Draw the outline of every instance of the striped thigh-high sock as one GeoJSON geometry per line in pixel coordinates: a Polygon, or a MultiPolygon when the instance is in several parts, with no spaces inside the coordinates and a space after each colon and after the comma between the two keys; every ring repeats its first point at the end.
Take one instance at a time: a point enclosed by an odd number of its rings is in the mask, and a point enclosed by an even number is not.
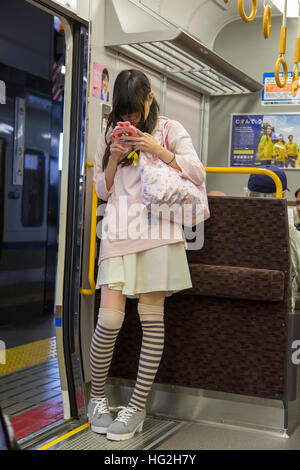
{"type": "Polygon", "coordinates": [[[138,303],[138,312],[139,314],[143,332],[137,379],[136,383],[129,405],[136,408],[140,411],[144,409],[146,405],[146,402],[160,363],[164,346],[164,306],[156,306],[138,303]]]}
{"type": "Polygon", "coordinates": [[[104,389],[113,354],[116,339],[123,323],[125,313],[114,309],[100,308],[99,311],[98,321],[96,327],[93,337],[90,350],[91,378],[91,398],[104,398],[105,396],[104,389]]]}

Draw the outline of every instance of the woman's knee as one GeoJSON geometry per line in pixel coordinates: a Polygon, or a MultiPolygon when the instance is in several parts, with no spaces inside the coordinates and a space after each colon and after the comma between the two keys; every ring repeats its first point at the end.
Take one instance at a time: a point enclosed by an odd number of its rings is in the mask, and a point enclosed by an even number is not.
{"type": "Polygon", "coordinates": [[[107,285],[103,285],[101,288],[101,301],[98,318],[98,323],[105,328],[112,329],[120,329],[123,323],[125,314],[126,296],[123,295],[121,291],[109,289],[107,285]]]}
{"type": "Polygon", "coordinates": [[[164,310],[165,292],[153,292],[151,293],[145,293],[140,295],[140,299],[138,305],[138,310],[139,316],[141,321],[164,321],[164,310]]]}
{"type": "Polygon", "coordinates": [[[110,308],[114,309],[125,312],[126,300],[126,296],[119,290],[111,289],[106,285],[102,285],[101,290],[101,300],[100,307],[103,308],[110,308]]]}
{"type": "Polygon", "coordinates": [[[142,304],[158,306],[164,306],[165,299],[166,295],[166,291],[156,291],[158,292],[144,293],[140,294],[139,303],[142,304]]]}
{"type": "Polygon", "coordinates": [[[117,330],[121,328],[124,320],[125,315],[125,311],[120,311],[116,309],[110,308],[104,308],[100,307],[99,311],[98,320],[98,325],[107,329],[112,330],[117,330]]]}

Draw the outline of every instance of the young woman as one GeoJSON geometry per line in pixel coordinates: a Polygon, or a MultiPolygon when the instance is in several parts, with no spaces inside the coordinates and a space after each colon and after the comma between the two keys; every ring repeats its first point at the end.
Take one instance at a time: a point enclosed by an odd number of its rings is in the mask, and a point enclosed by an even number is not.
{"type": "Polygon", "coordinates": [[[165,297],[192,286],[186,254],[186,245],[182,226],[166,220],[159,220],[159,229],[169,228],[168,236],[163,236],[164,231],[159,230],[159,236],[152,236],[152,226],[147,216],[140,218],[141,227],[135,226],[136,208],[142,202],[141,185],[140,160],[136,166],[132,165],[133,157],[128,158],[132,149],[118,143],[112,135],[112,131],[119,121],[128,121],[138,129],[138,136],[134,139],[130,138],[133,149],[144,152],[152,158],[158,158],[183,177],[189,179],[205,193],[205,171],[196,153],[189,135],[179,122],[168,120],[168,151],[165,147],[163,135],[167,119],[158,116],[159,107],[147,77],[139,70],[125,70],[120,73],[115,82],[113,96],[113,108],[109,118],[106,132],[98,140],[94,169],[94,179],[98,196],[104,201],[108,201],[102,227],[97,288],[101,288],[101,303],[98,320],[91,347],[91,365],[92,379],[91,398],[88,411],[92,430],[101,433],[106,433],[108,439],[123,440],[132,437],[136,431],[141,431],[146,414],[146,401],[160,363],[164,345],[164,305],[165,297]],[[128,406],[120,408],[117,418],[113,422],[104,390],[116,339],[123,322],[127,296],[139,297],[138,310],[143,332],[142,343],[136,384],[128,406]],[[129,235],[132,226],[137,229],[129,235]]]}
{"type": "Polygon", "coordinates": [[[274,155],[274,147],[272,139],[272,128],[271,126],[267,126],[265,133],[261,138],[258,147],[257,151],[259,155],[261,164],[266,165],[270,165],[273,157],[274,155]]]}
{"type": "Polygon", "coordinates": [[[105,68],[104,67],[102,74],[102,82],[100,98],[102,101],[109,102],[109,73],[107,69],[105,68]]]}
{"type": "Polygon", "coordinates": [[[283,136],[281,133],[278,137],[277,141],[274,145],[274,155],[275,153],[274,160],[277,167],[284,168],[285,164],[286,157],[288,152],[283,136]]]}
{"type": "Polygon", "coordinates": [[[298,154],[297,143],[293,141],[293,135],[289,135],[288,137],[288,141],[286,144],[286,148],[288,151],[287,156],[286,154],[285,167],[288,168],[290,164],[292,168],[295,168],[296,166],[298,154]]]}

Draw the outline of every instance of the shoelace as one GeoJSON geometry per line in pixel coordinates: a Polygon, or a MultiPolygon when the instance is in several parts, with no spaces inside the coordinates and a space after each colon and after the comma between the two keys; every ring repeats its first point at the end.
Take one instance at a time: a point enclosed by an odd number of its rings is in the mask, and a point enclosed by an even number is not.
{"type": "Polygon", "coordinates": [[[130,407],[118,407],[119,410],[118,415],[116,419],[118,421],[123,422],[126,424],[133,414],[138,411],[136,408],[130,407]]]}
{"type": "Polygon", "coordinates": [[[93,403],[96,403],[96,405],[93,412],[93,416],[94,418],[95,414],[104,414],[109,413],[107,398],[103,398],[101,399],[91,399],[92,404],[93,403]]]}

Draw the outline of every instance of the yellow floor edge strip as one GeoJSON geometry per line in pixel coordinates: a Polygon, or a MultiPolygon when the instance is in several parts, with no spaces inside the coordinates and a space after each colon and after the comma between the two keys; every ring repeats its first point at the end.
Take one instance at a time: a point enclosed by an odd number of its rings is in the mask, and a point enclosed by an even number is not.
{"type": "Polygon", "coordinates": [[[89,423],[85,423],[85,424],[79,427],[60,437],[48,443],[41,447],[36,449],[37,450],[46,450],[67,439],[72,436],[89,427],[90,425],[89,423]]]}
{"type": "Polygon", "coordinates": [[[38,341],[8,349],[5,352],[5,363],[3,364],[0,363],[0,375],[8,374],[13,372],[19,370],[50,360],[57,357],[56,341],[56,337],[52,337],[42,340],[38,341]]]}

